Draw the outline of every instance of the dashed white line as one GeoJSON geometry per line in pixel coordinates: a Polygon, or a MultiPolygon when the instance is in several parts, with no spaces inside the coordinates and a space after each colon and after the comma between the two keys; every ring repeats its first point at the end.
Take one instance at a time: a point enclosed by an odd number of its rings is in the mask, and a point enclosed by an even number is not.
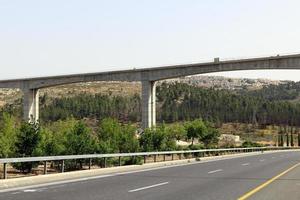
{"type": "Polygon", "coordinates": [[[218,170],[209,171],[208,174],[210,174],[223,171],[222,169],[216,169],[218,170]]]}
{"type": "Polygon", "coordinates": [[[265,159],[260,159],[262,160],[258,160],[261,162],[265,161],[265,159]]]}
{"type": "Polygon", "coordinates": [[[243,163],[242,166],[246,166],[250,164],[251,163],[243,163]]]}
{"type": "Polygon", "coordinates": [[[275,157],[272,157],[273,160],[275,157]]]}
{"type": "Polygon", "coordinates": [[[164,185],[169,184],[169,182],[162,182],[164,183],[160,183],[153,185],[148,186],[135,189],[127,191],[130,193],[139,191],[152,188],[164,185]]]}
{"type": "Polygon", "coordinates": [[[36,192],[38,190],[32,189],[26,189],[28,190],[23,190],[24,193],[36,192]]]}

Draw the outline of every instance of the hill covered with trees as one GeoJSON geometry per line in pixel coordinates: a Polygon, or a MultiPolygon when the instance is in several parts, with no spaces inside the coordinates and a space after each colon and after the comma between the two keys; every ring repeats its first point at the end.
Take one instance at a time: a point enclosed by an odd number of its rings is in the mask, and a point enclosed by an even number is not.
{"type": "MultiPolygon", "coordinates": [[[[249,90],[245,89],[235,90],[229,90],[210,88],[202,88],[184,83],[174,82],[163,82],[157,86],[157,119],[160,123],[165,122],[169,123],[181,121],[193,120],[199,118],[218,123],[234,122],[267,125],[273,124],[278,125],[285,125],[300,126],[300,105],[298,101],[300,90],[300,83],[289,82],[284,84],[264,86],[261,90],[249,90]]],[[[40,98],[41,108],[41,122],[45,122],[63,120],[72,117],[79,119],[87,118],[100,119],[110,117],[118,119],[124,122],[141,122],[141,102],[140,95],[136,94],[119,96],[107,94],[98,94],[82,93],[78,95],[52,98],[46,93],[40,98]]],[[[2,110],[17,116],[21,117],[21,100],[15,104],[5,106],[2,110]]]]}
{"type": "MultiPolygon", "coordinates": [[[[270,86],[257,91],[235,91],[201,88],[182,83],[174,83],[162,83],[157,89],[157,118],[158,122],[171,122],[191,120],[199,118],[219,123],[233,122],[248,123],[266,125],[272,124],[285,125],[291,125],[300,126],[300,103],[287,101],[297,97],[297,86],[270,86]],[[291,91],[287,87],[293,88],[291,91]]],[[[107,117],[113,117],[125,122],[139,122],[141,109],[140,99],[140,95],[126,96],[116,96],[102,95],[83,94],[71,97],[56,98],[49,104],[41,104],[41,121],[55,121],[59,119],[65,119],[72,116],[79,119],[86,117],[99,119],[107,117]]],[[[44,95],[41,102],[47,101],[44,95]]]]}

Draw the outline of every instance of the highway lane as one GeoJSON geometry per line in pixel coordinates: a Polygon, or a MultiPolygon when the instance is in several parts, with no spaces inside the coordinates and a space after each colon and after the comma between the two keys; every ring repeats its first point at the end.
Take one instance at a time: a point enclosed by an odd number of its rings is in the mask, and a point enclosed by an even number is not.
{"type": "Polygon", "coordinates": [[[153,199],[177,200],[186,199],[211,199],[221,200],[224,199],[236,199],[260,185],[283,171],[300,162],[300,151],[289,152],[269,153],[243,157],[221,160],[210,162],[193,164],[133,173],[122,173],[118,175],[96,179],[70,183],[54,185],[15,191],[4,193],[0,193],[0,199],[13,200],[49,200],[64,200],[68,199],[77,200],[81,199],[92,200],[104,200],[125,199],[123,200],[142,199],[148,200],[153,199]]]}
{"type": "Polygon", "coordinates": [[[299,200],[300,198],[300,167],[298,166],[291,170],[287,173],[275,179],[275,180],[265,187],[262,187],[262,189],[254,194],[247,199],[251,200],[265,200],[269,199],[286,200],[299,200]]]}

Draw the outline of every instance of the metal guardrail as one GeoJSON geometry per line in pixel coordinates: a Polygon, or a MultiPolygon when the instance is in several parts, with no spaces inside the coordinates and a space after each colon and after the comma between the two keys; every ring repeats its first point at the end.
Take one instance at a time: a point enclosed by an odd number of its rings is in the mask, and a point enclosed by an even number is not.
{"type": "MultiPolygon", "coordinates": [[[[125,153],[101,154],[97,154],[75,155],[53,156],[33,157],[9,158],[0,159],[0,164],[3,164],[3,179],[7,179],[7,164],[17,163],[32,162],[44,162],[44,174],[47,174],[47,162],[52,161],[61,161],[61,172],[64,172],[64,160],[70,160],[89,159],[89,169],[91,169],[92,159],[100,158],[104,159],[104,167],[106,167],[106,158],[114,158],[119,157],[119,166],[121,166],[121,157],[131,157],[144,156],[144,163],[146,163],[146,158],[149,156],[154,156],[154,162],[156,162],[156,156],[160,155],[164,155],[164,161],[166,160],[165,157],[167,155],[171,155],[174,161],[174,155],[179,155],[179,159],[181,159],[181,155],[190,154],[195,155],[201,153],[203,157],[206,154],[211,154],[234,153],[241,153],[261,151],[282,150],[296,149],[300,149],[300,147],[252,147],[250,148],[234,148],[212,149],[190,150],[172,151],[150,152],[125,153]]],[[[196,157],[201,157],[199,155],[196,157]]]]}

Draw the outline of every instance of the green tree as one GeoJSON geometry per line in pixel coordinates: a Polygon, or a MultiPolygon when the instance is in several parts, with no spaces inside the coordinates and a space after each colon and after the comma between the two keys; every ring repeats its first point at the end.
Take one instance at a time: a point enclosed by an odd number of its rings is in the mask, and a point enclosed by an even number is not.
{"type": "Polygon", "coordinates": [[[139,151],[139,142],[135,134],[137,128],[131,125],[125,125],[123,126],[122,127],[122,132],[119,136],[118,143],[118,152],[123,153],[128,153],[135,152],[139,151]]]}
{"type": "Polygon", "coordinates": [[[140,138],[140,145],[143,151],[157,151],[174,150],[176,149],[176,145],[175,136],[170,132],[168,132],[168,130],[164,124],[151,129],[146,129],[140,138]]]}
{"type": "Polygon", "coordinates": [[[192,140],[192,145],[194,144],[194,140],[197,139],[200,141],[207,133],[207,128],[204,122],[200,119],[197,119],[191,122],[187,122],[185,126],[187,131],[187,137],[192,140]]]}
{"type": "MultiPolygon", "coordinates": [[[[35,122],[22,122],[21,126],[18,132],[16,137],[15,148],[15,155],[18,157],[29,157],[36,156],[37,154],[37,147],[38,147],[41,140],[41,136],[40,131],[39,124],[35,122]]],[[[32,169],[34,165],[33,163],[22,163],[20,164],[15,164],[15,167],[20,170],[24,172],[31,172],[32,169]]]]}
{"type": "Polygon", "coordinates": [[[13,156],[15,150],[16,130],[16,123],[14,117],[6,113],[3,113],[2,119],[0,122],[0,158],[6,158],[12,156],[13,156]]]}
{"type": "Polygon", "coordinates": [[[212,147],[216,147],[218,143],[220,135],[219,131],[216,128],[215,129],[211,123],[206,122],[205,125],[206,123],[207,130],[203,135],[201,138],[201,142],[203,143],[206,148],[212,147]]]}
{"type": "Polygon", "coordinates": [[[174,138],[176,138],[177,141],[181,140],[186,139],[187,135],[187,133],[185,127],[180,123],[174,123],[170,125],[167,128],[167,132],[171,134],[174,138]]]}
{"type": "MultiPolygon", "coordinates": [[[[66,132],[65,149],[66,150],[65,154],[72,155],[92,154],[96,152],[96,144],[95,139],[92,135],[92,133],[91,129],[87,127],[85,123],[82,121],[77,121],[72,129],[66,132]]],[[[70,161],[66,163],[66,168],[72,169],[74,168],[78,168],[78,162],[79,164],[79,168],[81,169],[83,168],[83,164],[85,160],[77,160],[73,161],[70,161]]]]}
{"type": "Polygon", "coordinates": [[[37,149],[39,155],[50,156],[54,156],[67,154],[68,152],[66,146],[66,145],[68,141],[67,134],[69,134],[70,130],[72,130],[78,122],[78,121],[73,118],[69,118],[63,121],[62,120],[54,122],[51,122],[47,124],[44,124],[40,131],[41,135],[41,141],[37,149]]]}
{"type": "Polygon", "coordinates": [[[99,143],[99,147],[98,149],[99,153],[117,153],[119,150],[119,141],[122,131],[122,130],[121,126],[117,120],[110,118],[105,118],[100,122],[99,127],[97,132],[99,143]]]}
{"type": "Polygon", "coordinates": [[[69,130],[66,134],[66,139],[65,144],[66,150],[65,154],[74,155],[86,154],[90,154],[95,152],[95,140],[92,135],[91,129],[87,127],[85,123],[81,121],[78,121],[71,130],[69,130]]]}

